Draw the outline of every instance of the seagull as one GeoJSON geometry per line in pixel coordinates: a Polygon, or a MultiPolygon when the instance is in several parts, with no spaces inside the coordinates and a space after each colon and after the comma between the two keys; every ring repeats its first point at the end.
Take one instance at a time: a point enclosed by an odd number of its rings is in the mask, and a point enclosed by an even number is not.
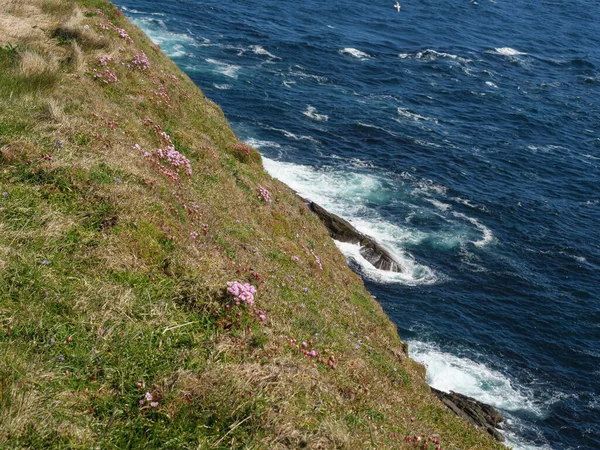
{"type": "Polygon", "coordinates": [[[400,13],[401,7],[401,6],[397,0],[394,7],[397,9],[398,13],[400,13]]]}

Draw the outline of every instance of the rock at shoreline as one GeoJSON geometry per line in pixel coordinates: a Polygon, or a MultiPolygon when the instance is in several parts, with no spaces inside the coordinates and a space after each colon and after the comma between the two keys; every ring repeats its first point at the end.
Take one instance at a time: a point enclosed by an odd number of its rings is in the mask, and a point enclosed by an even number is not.
{"type": "Polygon", "coordinates": [[[350,223],[338,216],[329,212],[319,205],[311,201],[305,200],[308,206],[321,220],[328,230],[331,237],[336,240],[347,243],[357,244],[361,245],[360,254],[375,267],[382,270],[396,272],[403,272],[402,266],[394,258],[391,253],[378,243],[372,238],[356,230],[350,223]]]}
{"type": "Polygon", "coordinates": [[[498,431],[499,425],[504,419],[495,408],[465,395],[453,392],[447,393],[436,389],[432,387],[431,390],[447,407],[457,415],[472,423],[478,427],[483,427],[492,436],[500,442],[504,442],[504,436],[498,431]]]}

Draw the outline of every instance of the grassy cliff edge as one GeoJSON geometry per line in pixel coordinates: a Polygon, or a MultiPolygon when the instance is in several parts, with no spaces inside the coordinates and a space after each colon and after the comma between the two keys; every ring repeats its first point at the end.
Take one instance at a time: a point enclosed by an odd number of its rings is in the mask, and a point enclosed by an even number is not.
{"type": "Polygon", "coordinates": [[[422,366],[410,360],[393,324],[350,269],[321,224],[291,190],[265,173],[258,153],[234,136],[221,110],[112,4],[104,0],[3,0],[0,13],[0,448],[394,448],[501,449],[505,447],[450,413],[429,391],[422,366]]]}

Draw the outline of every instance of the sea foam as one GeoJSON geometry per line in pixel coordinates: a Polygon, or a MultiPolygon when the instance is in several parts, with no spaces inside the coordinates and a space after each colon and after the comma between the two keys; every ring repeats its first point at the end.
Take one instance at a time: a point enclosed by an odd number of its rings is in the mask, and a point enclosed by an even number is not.
{"type": "Polygon", "coordinates": [[[345,48],[340,50],[339,51],[340,54],[346,54],[351,56],[360,60],[364,60],[372,57],[368,54],[357,49],[353,48],[345,48]]]}

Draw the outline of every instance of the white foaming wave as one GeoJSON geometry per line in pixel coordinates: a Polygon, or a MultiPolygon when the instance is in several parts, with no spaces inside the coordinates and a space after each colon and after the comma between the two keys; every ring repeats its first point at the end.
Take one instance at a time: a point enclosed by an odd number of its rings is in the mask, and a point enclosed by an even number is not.
{"type": "Polygon", "coordinates": [[[334,242],[340,251],[345,255],[347,259],[358,265],[362,274],[367,278],[378,283],[389,284],[393,284],[398,283],[411,286],[420,285],[427,285],[434,284],[438,279],[430,268],[417,264],[411,256],[407,255],[400,255],[394,251],[393,255],[396,260],[402,267],[402,272],[394,272],[382,270],[376,268],[360,254],[360,245],[356,244],[345,243],[334,240],[334,242]]]}
{"type": "Polygon", "coordinates": [[[290,81],[286,80],[285,82],[284,80],[282,84],[287,88],[291,88],[292,83],[293,84],[297,84],[296,83],[295,81],[290,81]]]}
{"type": "Polygon", "coordinates": [[[506,443],[515,450],[552,450],[550,446],[546,445],[539,446],[525,441],[518,435],[518,430],[524,426],[512,413],[522,411],[540,418],[545,417],[547,407],[535,401],[534,393],[524,387],[516,385],[504,374],[465,357],[461,357],[441,351],[436,345],[417,341],[409,341],[409,356],[427,367],[426,375],[428,384],[436,389],[446,392],[452,391],[466,395],[505,411],[505,430],[500,430],[506,439],[506,443]]]}
{"type": "Polygon", "coordinates": [[[489,212],[489,209],[483,205],[474,204],[474,203],[467,199],[464,199],[459,197],[455,197],[451,199],[456,202],[466,206],[473,209],[477,209],[484,212],[489,212]]]}
{"type": "Polygon", "coordinates": [[[222,62],[208,57],[205,61],[217,67],[217,71],[222,74],[228,77],[236,79],[238,78],[237,72],[240,70],[240,66],[238,66],[222,62]]]}
{"type": "MultiPolygon", "coordinates": [[[[503,433],[506,439],[506,445],[510,447],[514,450],[554,450],[549,445],[545,444],[541,446],[523,442],[521,438],[517,434],[510,431],[511,430],[507,430],[503,433]]],[[[513,424],[514,420],[509,423],[510,426],[514,426],[513,424]]],[[[506,421],[509,422],[508,418],[506,421]]]]}
{"type": "Polygon", "coordinates": [[[474,245],[481,248],[491,242],[494,238],[493,232],[491,230],[474,218],[469,217],[464,214],[456,212],[453,212],[453,215],[458,218],[468,221],[481,231],[482,235],[482,239],[473,242],[474,245]]]}
{"type": "Polygon", "coordinates": [[[515,49],[508,47],[503,47],[501,48],[496,48],[495,47],[494,52],[501,55],[508,56],[527,55],[527,53],[521,52],[515,49]]]}
{"type": "Polygon", "coordinates": [[[471,62],[471,60],[466,58],[461,57],[457,55],[452,54],[443,52],[438,52],[431,49],[427,49],[423,51],[414,54],[406,53],[402,53],[397,56],[402,59],[408,59],[427,60],[431,61],[435,60],[439,58],[443,58],[450,59],[465,63],[471,62]]]}
{"type": "Polygon", "coordinates": [[[353,168],[362,170],[363,169],[374,169],[375,165],[371,162],[367,160],[363,160],[359,158],[352,157],[348,157],[332,154],[328,157],[335,160],[344,161],[345,166],[353,168]]]}
{"type": "Polygon", "coordinates": [[[314,120],[321,121],[326,121],[328,120],[328,116],[323,114],[320,114],[316,113],[316,108],[308,104],[307,109],[307,110],[303,112],[304,115],[314,120]]]}
{"type": "Polygon", "coordinates": [[[163,17],[167,15],[165,13],[155,12],[147,13],[149,12],[144,12],[131,8],[127,8],[126,6],[122,6],[121,9],[126,12],[137,14],[142,14],[156,16],[161,16],[163,17]]]}
{"type": "Polygon", "coordinates": [[[260,140],[252,138],[247,138],[244,142],[248,145],[256,149],[267,148],[281,148],[281,145],[277,143],[272,141],[268,141],[260,140]]]}
{"type": "Polygon", "coordinates": [[[380,181],[376,178],[368,175],[357,173],[348,173],[332,170],[320,170],[307,166],[273,160],[263,157],[263,164],[268,173],[285,183],[301,195],[314,201],[333,213],[347,217],[354,217],[361,209],[360,201],[366,199],[370,194],[379,192],[382,186],[380,181]]]}
{"type": "MultiPolygon", "coordinates": [[[[445,186],[439,185],[430,180],[422,180],[416,182],[417,188],[418,190],[426,195],[430,195],[432,193],[442,196],[446,196],[447,192],[447,188],[445,186]]],[[[414,182],[414,178],[411,174],[407,173],[403,173],[403,177],[410,180],[414,182]]]]}
{"type": "Polygon", "coordinates": [[[525,391],[523,387],[516,387],[507,376],[482,364],[465,357],[460,357],[442,351],[435,345],[418,341],[409,341],[409,356],[427,367],[427,383],[437,389],[446,392],[452,391],[466,395],[505,411],[513,412],[525,411],[539,417],[544,417],[544,411],[542,407],[534,402],[532,392],[525,391]]]}
{"type": "Polygon", "coordinates": [[[274,59],[282,59],[271,53],[259,45],[253,45],[249,47],[255,54],[268,56],[269,58],[274,59]]]}
{"type": "Polygon", "coordinates": [[[425,117],[415,113],[411,112],[409,109],[405,108],[398,107],[397,110],[398,115],[416,121],[432,121],[437,124],[438,124],[438,119],[425,117]]]}
{"type": "Polygon", "coordinates": [[[154,44],[159,45],[164,52],[170,57],[177,57],[182,56],[186,53],[184,45],[195,45],[196,41],[194,38],[186,34],[176,33],[168,31],[164,22],[159,19],[153,19],[141,18],[139,19],[133,19],[132,22],[141,28],[154,44]]]}
{"type": "Polygon", "coordinates": [[[438,209],[445,212],[452,208],[452,206],[448,204],[439,201],[431,198],[428,198],[424,200],[426,200],[438,209]]]}
{"type": "Polygon", "coordinates": [[[295,134],[286,130],[272,127],[265,127],[265,129],[276,131],[280,133],[281,133],[288,138],[300,141],[306,140],[315,144],[320,144],[320,141],[310,136],[298,135],[295,134]]]}
{"type": "MultiPolygon", "coordinates": [[[[314,80],[318,83],[320,84],[324,84],[328,82],[328,78],[324,76],[321,76],[304,72],[293,71],[289,71],[289,75],[301,78],[309,79],[313,79],[314,80]]],[[[305,70],[300,66],[294,66],[301,70],[305,70]]]]}
{"type": "Polygon", "coordinates": [[[228,84],[213,84],[213,86],[217,89],[223,90],[227,90],[232,88],[232,85],[228,84]]]}
{"type": "Polygon", "coordinates": [[[339,51],[340,54],[347,54],[351,56],[360,60],[370,59],[371,57],[370,55],[357,49],[353,48],[345,48],[340,50],[339,51]]]}
{"type": "Polygon", "coordinates": [[[498,88],[498,86],[494,83],[490,81],[486,81],[485,84],[490,87],[494,88],[498,88]]]}
{"type": "Polygon", "coordinates": [[[329,211],[350,221],[357,230],[374,238],[391,251],[405,269],[402,274],[384,271],[375,268],[359,254],[360,247],[352,244],[343,244],[341,248],[346,255],[359,265],[366,277],[382,283],[429,284],[437,282],[440,278],[433,270],[416,262],[413,257],[401,249],[403,244],[420,242],[427,236],[422,232],[404,228],[381,219],[375,211],[366,211],[371,217],[365,218],[365,203],[370,199],[382,194],[383,187],[382,180],[372,175],[334,170],[320,170],[306,166],[272,160],[263,156],[263,165],[269,174],[285,183],[303,197],[311,199],[329,211]]]}

